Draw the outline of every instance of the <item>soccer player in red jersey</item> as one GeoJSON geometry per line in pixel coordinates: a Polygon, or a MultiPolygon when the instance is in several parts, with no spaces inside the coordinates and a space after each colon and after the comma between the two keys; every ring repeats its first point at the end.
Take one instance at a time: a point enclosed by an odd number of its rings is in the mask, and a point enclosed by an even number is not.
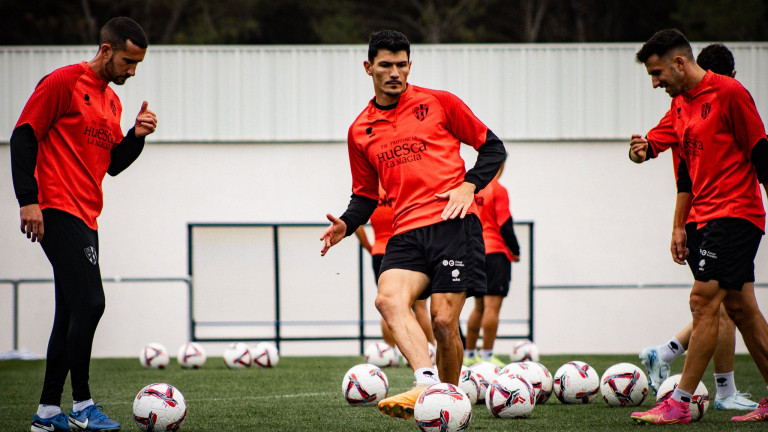
{"type": "Polygon", "coordinates": [[[102,407],[94,403],[89,389],[89,365],[94,334],[105,307],[105,300],[98,260],[97,218],[103,206],[102,181],[106,173],[115,176],[129,166],[141,153],[146,135],[154,132],[157,122],[156,115],[143,102],[133,128],[123,135],[120,124],[122,109],[119,98],[109,86],[110,82],[121,85],[136,72],[137,64],[144,59],[148,43],[143,29],[131,18],[120,17],[109,20],[101,29],[98,53],[92,60],[60,68],[45,76],[38,84],[23,110],[10,139],[13,182],[20,208],[21,230],[31,241],[40,243],[53,268],[55,283],[55,315],[46,357],[46,372],[39,406],[31,426],[32,431],[98,430],[119,430],[120,425],[100,411],[102,407]],[[68,373],[71,379],[73,406],[68,417],[62,412],[60,406],[63,387],[68,373]]]}
{"type": "Polygon", "coordinates": [[[399,32],[386,30],[371,35],[365,70],[372,79],[375,96],[350,126],[348,137],[348,149],[352,175],[352,195],[348,208],[340,218],[327,214],[331,224],[322,235],[322,255],[367,220],[377,206],[379,182],[393,200],[394,234],[388,243],[382,264],[376,306],[391,329],[398,346],[414,371],[417,386],[410,391],[382,400],[378,408],[387,415],[404,418],[412,418],[414,402],[426,386],[441,381],[457,384],[463,356],[458,320],[468,289],[485,290],[483,228],[477,216],[474,194],[487,185],[499,169],[506,156],[503,144],[469,109],[462,101],[451,93],[418,87],[407,83],[411,65],[409,40],[399,32]],[[416,299],[431,296],[430,309],[437,346],[437,364],[439,380],[429,358],[426,338],[409,308],[416,299]],[[467,172],[459,151],[462,142],[478,150],[478,158],[473,168],[467,172]]]}
{"type": "MultiPolygon", "coordinates": [[[[748,91],[736,80],[704,70],[694,61],[690,44],[678,30],[669,29],[657,32],[643,46],[635,58],[646,66],[654,87],[662,87],[673,98],[670,110],[660,123],[647,134],[647,142],[655,148],[676,146],[678,195],[674,219],[672,250],[674,259],[694,261],[694,282],[690,297],[693,325],[681,381],[670,398],[648,411],[632,413],[634,421],[662,424],[691,422],[689,402],[715,349],[719,323],[719,310],[721,303],[740,331],[755,363],[768,385],[768,325],[756,302],[754,291],[754,259],[766,226],[760,186],[768,181],[768,144],[763,123],[748,91]]],[[[768,398],[764,398],[756,410],[743,416],[733,417],[733,421],[768,421],[768,398]]]]}
{"type": "MultiPolygon", "coordinates": [[[[725,308],[721,303],[719,323],[718,339],[713,356],[714,377],[716,385],[715,409],[754,410],[759,405],[749,399],[749,394],[737,391],[734,378],[735,325],[728,316],[725,308]]],[[[655,392],[669,375],[671,362],[687,351],[692,329],[692,321],[667,342],[658,346],[650,346],[643,349],[640,355],[642,362],[648,371],[649,383],[655,392]]],[[[734,78],[736,73],[733,54],[724,44],[710,44],[699,53],[696,62],[702,69],[734,78]]],[[[630,157],[634,162],[639,163],[655,158],[660,152],[665,151],[665,147],[648,147],[648,141],[635,134],[631,142],[630,157]]],[[[677,263],[683,265],[687,256],[689,266],[694,273],[698,263],[693,261],[693,255],[687,255],[686,246],[678,239],[671,244],[673,258],[677,263]]],[[[679,163],[678,151],[673,150],[673,164],[675,169],[679,163]]],[[[678,196],[685,204],[690,198],[690,194],[683,193],[678,196]]],[[[680,208],[688,208],[687,204],[680,208]]],[[[671,146],[676,150],[676,144],[671,146]]]]}
{"type": "Polygon", "coordinates": [[[493,180],[474,197],[479,210],[479,216],[482,224],[485,249],[485,268],[487,284],[485,293],[469,294],[475,296],[474,306],[467,323],[466,345],[464,355],[464,365],[469,366],[479,361],[488,361],[502,368],[505,364],[493,352],[499,321],[499,314],[503,300],[507,296],[511,280],[511,261],[519,261],[520,249],[514,230],[514,223],[510,212],[508,191],[497,181],[503,170],[500,170],[493,180]],[[481,352],[478,357],[476,347],[481,327],[483,332],[481,352]]]}
{"type": "MultiPolygon", "coordinates": [[[[385,191],[380,186],[378,204],[370,218],[370,222],[374,233],[374,242],[371,246],[363,226],[359,227],[355,233],[361,243],[362,247],[371,254],[372,266],[377,283],[387,243],[393,234],[393,224],[394,214],[392,208],[392,200],[387,197],[385,191]]],[[[431,325],[431,321],[427,309],[426,300],[417,300],[412,304],[412,309],[415,316],[430,343],[435,344],[434,335],[431,325]]],[[[396,350],[396,343],[391,331],[382,317],[381,322],[382,337],[385,343],[396,350]]],[[[399,362],[399,353],[396,352],[396,362],[399,362]]]]}

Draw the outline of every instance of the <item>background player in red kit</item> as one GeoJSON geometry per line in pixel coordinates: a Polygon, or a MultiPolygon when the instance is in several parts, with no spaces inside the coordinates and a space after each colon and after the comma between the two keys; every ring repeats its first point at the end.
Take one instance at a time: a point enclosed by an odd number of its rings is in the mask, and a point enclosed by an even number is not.
{"type": "Polygon", "coordinates": [[[475,196],[475,202],[478,206],[480,219],[482,224],[485,249],[485,269],[487,281],[486,292],[475,294],[474,306],[467,323],[466,344],[464,358],[464,365],[469,366],[479,361],[488,361],[500,367],[506,365],[493,352],[499,321],[499,314],[503,300],[507,296],[511,280],[511,261],[519,261],[520,249],[514,230],[514,224],[509,206],[509,198],[506,188],[497,181],[503,171],[500,170],[493,180],[475,196]],[[483,332],[481,352],[477,355],[476,346],[481,327],[483,332]]]}
{"type": "Polygon", "coordinates": [[[398,346],[414,371],[417,386],[410,391],[382,400],[378,408],[387,415],[405,418],[412,417],[414,402],[426,386],[441,381],[457,384],[463,355],[458,320],[468,289],[485,290],[483,228],[475,214],[474,195],[491,181],[507,156],[502,143],[455,95],[406,84],[411,67],[409,42],[402,33],[386,30],[371,35],[365,71],[372,78],[375,96],[349,128],[348,147],[352,176],[353,193],[348,208],[340,218],[327,215],[332,225],[320,236],[324,243],[321,254],[365,223],[377,205],[379,183],[393,200],[394,220],[394,235],[389,241],[382,264],[376,306],[391,329],[398,346]],[[438,378],[429,358],[426,339],[410,309],[413,301],[431,295],[430,309],[437,345],[438,378]],[[467,172],[459,151],[462,142],[472,146],[480,153],[474,167],[467,172]]]}
{"type": "MultiPolygon", "coordinates": [[[[718,338],[713,357],[714,378],[716,386],[715,409],[754,410],[759,405],[749,399],[750,394],[737,391],[734,376],[735,326],[722,304],[720,310],[718,338]]],[[[639,355],[648,372],[649,385],[656,391],[670,373],[670,363],[687,351],[692,329],[692,321],[687,326],[663,345],[645,347],[639,355]]],[[[723,44],[710,44],[699,53],[696,62],[703,69],[734,78],[736,73],[733,53],[723,44]]],[[[658,142],[653,143],[656,147],[649,147],[648,141],[635,134],[630,143],[630,159],[638,164],[654,158],[667,147],[658,147],[658,142]]],[[[691,271],[694,272],[699,263],[693,261],[694,255],[688,255],[686,244],[681,243],[686,239],[677,238],[672,243],[671,247],[674,261],[684,266],[687,257],[691,271]]],[[[677,194],[683,208],[688,208],[691,197],[689,193],[677,194]]],[[[673,144],[673,162],[676,178],[679,161],[677,145],[673,144]]],[[[688,219],[694,220],[689,213],[688,219]]]]}
{"type": "Polygon", "coordinates": [[[121,85],[135,73],[137,64],[144,59],[148,43],[143,29],[131,18],[117,17],[107,22],[101,30],[98,53],[91,61],[58,68],[40,81],[22,112],[10,141],[14,189],[20,206],[21,230],[32,242],[39,241],[53,268],[55,283],[55,317],[47,351],[45,379],[37,413],[33,416],[32,431],[101,430],[119,430],[120,425],[102,413],[91,397],[89,385],[89,364],[94,335],[105,306],[105,301],[98,261],[98,236],[96,220],[103,207],[102,181],[106,173],[115,176],[129,166],[139,155],[143,148],[145,136],[155,131],[157,116],[143,103],[133,127],[124,136],[120,126],[122,108],[119,98],[109,86],[110,82],[121,85]],[[69,372],[71,378],[73,406],[68,417],[62,412],[60,406],[64,383],[69,372]]]}
{"type": "MultiPolygon", "coordinates": [[[[654,87],[662,87],[673,98],[670,110],[660,123],[647,134],[648,142],[663,147],[677,146],[677,175],[678,197],[675,211],[673,235],[673,256],[677,259],[685,256],[686,248],[696,266],[690,298],[693,326],[681,380],[671,397],[649,411],[632,413],[634,421],[662,424],[691,422],[689,403],[715,348],[719,322],[719,308],[722,303],[740,331],[751,355],[768,385],[768,325],[757,304],[754,293],[754,260],[765,226],[765,213],[759,184],[768,182],[768,144],[764,127],[751,96],[737,80],[704,70],[694,62],[690,44],[678,30],[670,29],[657,32],[643,46],[635,58],[646,66],[654,87]],[[675,249],[684,251],[677,255],[675,249]]],[[[733,417],[733,421],[768,421],[768,398],[764,398],[756,410],[743,416],[733,417]]]]}
{"type": "MultiPolygon", "coordinates": [[[[370,218],[370,223],[374,233],[374,242],[372,246],[362,225],[354,232],[361,243],[362,247],[370,252],[375,279],[378,283],[381,265],[388,241],[393,234],[393,222],[394,216],[391,199],[387,198],[385,191],[380,186],[378,204],[370,218]]],[[[435,344],[434,335],[431,325],[431,321],[427,309],[426,300],[422,299],[413,302],[412,309],[415,316],[430,343],[435,344]]],[[[393,349],[397,349],[395,340],[385,320],[381,318],[382,339],[393,349]]],[[[399,349],[396,353],[396,362],[399,361],[399,349]]]]}

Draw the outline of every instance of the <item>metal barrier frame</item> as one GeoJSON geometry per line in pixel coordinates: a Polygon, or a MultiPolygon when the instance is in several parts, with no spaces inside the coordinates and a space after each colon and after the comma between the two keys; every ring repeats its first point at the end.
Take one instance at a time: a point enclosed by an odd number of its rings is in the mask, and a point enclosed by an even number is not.
{"type": "MultiPolygon", "coordinates": [[[[187,232],[188,279],[190,284],[189,303],[189,327],[191,340],[198,342],[208,342],[269,341],[274,343],[279,350],[281,342],[322,341],[358,340],[360,354],[364,353],[366,341],[381,338],[365,335],[364,290],[364,277],[363,260],[364,250],[361,245],[358,250],[358,293],[359,299],[358,320],[358,335],[354,336],[294,337],[281,337],[281,326],[305,323],[281,321],[280,288],[280,264],[279,231],[281,227],[292,228],[323,228],[329,225],[317,223],[187,223],[187,232]],[[194,273],[193,258],[194,228],[271,228],[274,254],[274,268],[275,320],[268,322],[227,322],[217,321],[199,322],[195,320],[194,311],[194,273]],[[214,326],[223,324],[232,325],[274,325],[274,337],[255,338],[209,338],[197,337],[197,326],[214,326]]],[[[527,339],[533,341],[534,307],[533,303],[534,285],[534,223],[530,221],[513,222],[515,225],[528,227],[529,235],[528,245],[530,253],[528,271],[529,282],[528,293],[528,319],[502,319],[499,323],[515,323],[528,322],[528,333],[518,334],[497,335],[497,339],[527,339]]]]}

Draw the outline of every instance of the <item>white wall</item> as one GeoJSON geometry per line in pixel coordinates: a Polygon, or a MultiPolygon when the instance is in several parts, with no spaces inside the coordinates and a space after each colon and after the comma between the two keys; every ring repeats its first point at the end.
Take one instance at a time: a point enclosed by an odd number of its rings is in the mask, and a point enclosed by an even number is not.
{"type": "MultiPolygon", "coordinates": [[[[101,269],[104,277],[184,277],[187,270],[187,222],[323,222],[326,212],[341,214],[351,192],[345,144],[220,144],[214,145],[154,144],[150,141],[137,162],[120,176],[104,180],[105,208],[100,220],[101,269]]],[[[535,222],[535,281],[537,285],[668,284],[689,283],[688,268],[675,265],[669,257],[668,246],[674,198],[672,170],[668,154],[639,167],[626,159],[627,143],[536,143],[508,143],[509,158],[501,182],[508,186],[514,218],[535,222]]],[[[646,344],[662,342],[687,321],[686,290],[673,289],[575,290],[544,289],[536,291],[535,337],[543,352],[632,352],[646,344]],[[584,328],[582,340],[564,328],[584,328]]],[[[94,354],[98,356],[132,356],[149,340],[161,340],[174,350],[187,338],[187,299],[184,284],[171,283],[146,286],[107,284],[108,308],[98,334],[94,354]],[[172,321],[174,328],[159,324],[172,321]]],[[[18,231],[18,212],[9,175],[0,176],[0,252],[0,279],[52,277],[49,265],[38,245],[29,243],[18,231]]],[[[21,305],[22,333],[19,346],[43,354],[52,317],[51,286],[38,286],[24,292],[21,305]]],[[[11,350],[9,286],[0,285],[0,351],[11,350]]],[[[357,350],[355,343],[286,344],[286,352],[357,350]]],[[[763,245],[756,260],[757,282],[768,282],[768,249],[763,245]]],[[[306,242],[309,255],[319,255],[319,232],[308,231],[306,242]]],[[[0,146],[0,167],[6,174],[10,165],[8,146],[0,146]]],[[[346,300],[356,307],[356,298],[329,297],[330,307],[346,300]]],[[[340,272],[350,272],[351,264],[328,260],[340,272]]],[[[289,271],[301,274],[304,269],[300,260],[289,271]]],[[[354,248],[355,239],[348,239],[339,246],[354,248]]],[[[465,151],[467,162],[473,164],[473,150],[465,151]]],[[[305,289],[326,289],[330,287],[312,286],[305,289]]]]}

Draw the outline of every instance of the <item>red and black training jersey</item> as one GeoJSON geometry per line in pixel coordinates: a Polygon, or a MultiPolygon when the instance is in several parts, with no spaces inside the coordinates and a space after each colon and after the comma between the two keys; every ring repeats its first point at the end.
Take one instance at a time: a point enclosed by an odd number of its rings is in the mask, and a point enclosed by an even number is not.
{"type": "Polygon", "coordinates": [[[29,123],[38,142],[38,149],[35,176],[39,188],[38,199],[41,209],[54,208],[64,211],[80,218],[92,229],[97,229],[97,219],[103,207],[102,181],[110,164],[110,152],[123,138],[120,122],[122,107],[117,94],[84,62],[55,70],[40,81],[23,110],[16,127],[29,123]]]}
{"type": "Polygon", "coordinates": [[[501,233],[501,226],[511,219],[510,207],[508,193],[505,187],[500,184],[495,177],[487,186],[475,195],[475,201],[479,210],[478,214],[482,223],[483,231],[483,236],[486,254],[497,253],[504,253],[509,261],[513,261],[513,256],[501,233]]]}
{"type": "Polygon", "coordinates": [[[371,255],[384,255],[388,241],[393,236],[393,224],[394,214],[392,206],[392,199],[388,198],[384,189],[380,187],[379,192],[378,204],[370,218],[370,222],[374,232],[375,241],[372,246],[371,255]]]}
{"type": "Polygon", "coordinates": [[[764,126],[750,93],[736,80],[708,71],[701,82],[694,88],[673,98],[671,108],[658,125],[648,132],[647,137],[649,144],[656,153],[672,146],[676,154],[675,161],[684,160],[691,178],[693,198],[691,215],[687,221],[702,224],[714,219],[726,217],[736,217],[748,220],[764,231],[765,216],[759,182],[750,159],[753,148],[758,141],[766,137],[764,126]]]}
{"type": "MultiPolygon", "coordinates": [[[[487,128],[459,98],[450,93],[408,85],[394,109],[380,109],[371,101],[350,127],[348,135],[348,147],[353,183],[353,194],[377,200],[379,181],[393,202],[395,234],[441,222],[441,214],[448,201],[436,199],[435,194],[446,192],[459,186],[465,179],[465,164],[459,153],[462,141],[476,149],[486,142],[487,128]]],[[[477,213],[476,207],[473,203],[467,213],[477,213]]]]}

